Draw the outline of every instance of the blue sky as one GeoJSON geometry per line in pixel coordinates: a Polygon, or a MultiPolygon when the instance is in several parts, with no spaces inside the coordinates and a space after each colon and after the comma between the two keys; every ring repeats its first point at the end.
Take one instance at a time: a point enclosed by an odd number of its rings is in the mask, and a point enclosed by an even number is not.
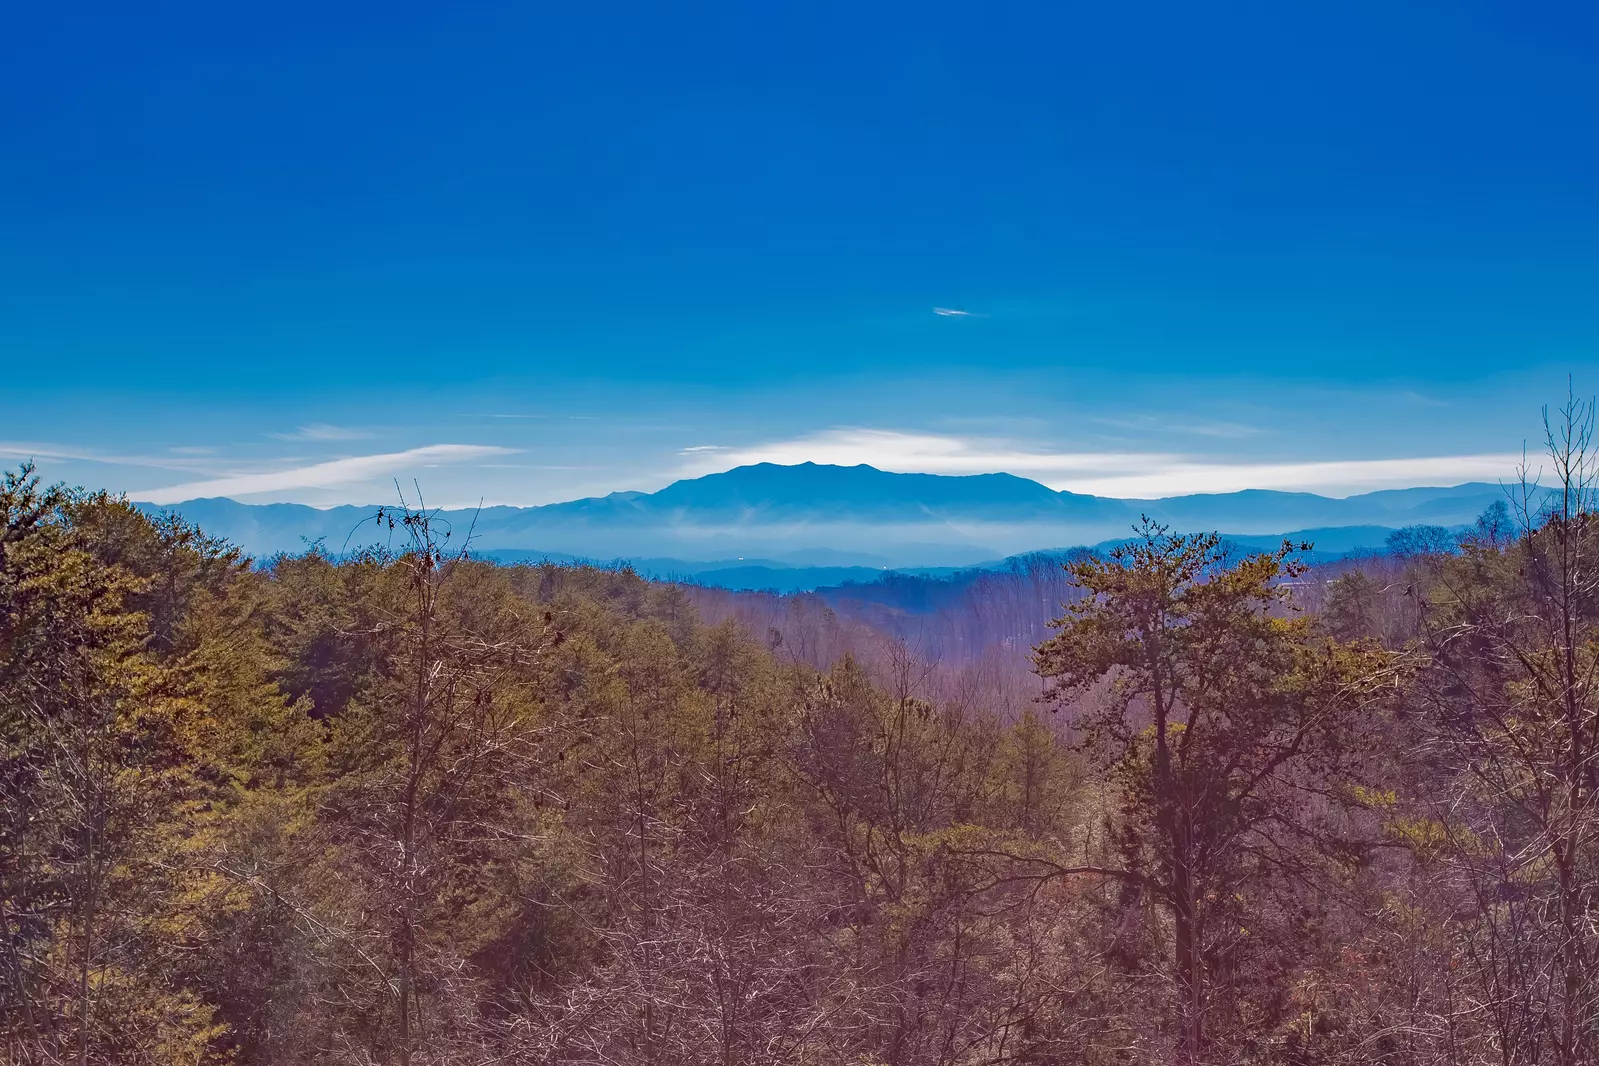
{"type": "Polygon", "coordinates": [[[1329,491],[1494,478],[1538,431],[1540,404],[1599,386],[1599,138],[1598,13],[1584,5],[1378,4],[391,4],[23,5],[0,38],[0,353],[0,461],[36,456],[45,474],[167,502],[199,494],[323,503],[387,501],[394,477],[417,478],[435,501],[533,503],[665,482],[746,461],[818,459],[951,473],[1003,468],[1061,486],[1128,496],[1251,486],[1329,491]]]}

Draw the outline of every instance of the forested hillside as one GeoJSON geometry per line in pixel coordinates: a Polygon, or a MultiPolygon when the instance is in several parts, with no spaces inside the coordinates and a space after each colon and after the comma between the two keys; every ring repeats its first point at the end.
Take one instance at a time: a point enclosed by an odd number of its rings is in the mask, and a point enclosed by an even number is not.
{"type": "Polygon", "coordinates": [[[201,530],[100,494],[42,486],[25,467],[0,483],[0,1037],[6,1063],[787,1064],[913,1066],[1177,1063],[1577,1064],[1599,1061],[1599,935],[1593,923],[1599,863],[1599,559],[1581,409],[1554,435],[1552,507],[1492,509],[1460,540],[1416,540],[1382,562],[1307,570],[1291,546],[1256,554],[1147,523],[1125,547],[998,573],[919,613],[862,599],[762,596],[647,582],[628,570],[480,562],[431,514],[400,508],[375,515],[399,547],[336,560],[317,552],[255,562],[201,530]]]}

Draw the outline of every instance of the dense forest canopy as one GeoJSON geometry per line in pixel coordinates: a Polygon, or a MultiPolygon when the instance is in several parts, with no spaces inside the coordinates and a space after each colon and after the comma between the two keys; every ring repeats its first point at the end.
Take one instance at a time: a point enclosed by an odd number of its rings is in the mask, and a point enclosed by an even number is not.
{"type": "Polygon", "coordinates": [[[914,618],[866,598],[851,605],[651,583],[626,570],[480,562],[426,511],[383,509],[391,550],[251,559],[175,517],[152,517],[108,495],[43,486],[26,466],[0,482],[0,1040],[7,1063],[789,1064],[911,1066],[1179,1063],[1573,1064],[1599,1062],[1599,768],[1599,544],[1592,507],[1591,409],[1575,404],[1554,422],[1541,508],[1512,493],[1463,536],[1413,529],[1384,558],[1306,568],[1293,546],[1254,554],[1147,522],[1123,548],[1019,567],[914,618]]]}

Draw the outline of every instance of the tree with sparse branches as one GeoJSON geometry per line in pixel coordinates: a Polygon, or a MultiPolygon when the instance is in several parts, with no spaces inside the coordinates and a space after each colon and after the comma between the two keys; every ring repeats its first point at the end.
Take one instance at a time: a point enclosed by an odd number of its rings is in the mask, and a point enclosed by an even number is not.
{"type": "Polygon", "coordinates": [[[1279,876],[1302,885],[1316,880],[1309,842],[1347,862],[1355,853],[1338,854],[1337,824],[1326,803],[1355,782],[1367,716],[1397,667],[1382,655],[1317,637],[1302,616],[1295,618],[1284,581],[1304,572],[1291,546],[1232,560],[1216,535],[1180,535],[1146,519],[1136,539],[1105,556],[1073,562],[1068,569],[1085,593],[1057,623],[1058,634],[1037,648],[1037,669],[1050,683],[1048,698],[1058,706],[1075,702],[1095,685],[1103,698],[1079,708],[1078,729],[1118,786],[1130,860],[1120,875],[1165,909],[1171,921],[1169,970],[1176,1024],[1174,1060],[1189,1065],[1212,1061],[1213,1029],[1226,1030],[1239,1015],[1225,975],[1245,969],[1252,950],[1249,895],[1279,876]]]}

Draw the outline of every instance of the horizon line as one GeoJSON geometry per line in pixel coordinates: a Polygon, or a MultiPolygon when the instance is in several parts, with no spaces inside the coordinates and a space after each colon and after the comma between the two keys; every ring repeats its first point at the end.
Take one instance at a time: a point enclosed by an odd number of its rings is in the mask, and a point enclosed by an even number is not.
{"type": "MultiPolygon", "coordinates": [[[[1380,487],[1339,495],[1305,489],[1252,487],[1210,492],[1203,491],[1155,496],[1122,496],[1053,488],[1038,480],[1003,470],[963,473],[888,470],[865,462],[853,464],[821,463],[811,460],[794,463],[781,463],[764,460],[692,477],[678,478],[655,490],[619,489],[612,492],[539,503],[483,502],[473,503],[449,503],[426,508],[430,511],[463,511],[502,508],[529,510],[610,498],[619,495],[653,496],[675,485],[757,468],[796,469],[808,467],[843,470],[868,470],[893,477],[929,477],[950,480],[1002,476],[1036,485],[1055,495],[1133,503],[1152,503],[1174,499],[1237,496],[1247,493],[1269,493],[1288,496],[1308,496],[1326,500],[1345,500],[1385,492],[1400,492],[1427,489],[1454,489],[1477,485],[1507,489],[1515,482],[1471,480],[1449,483],[1421,483],[1380,487]]],[[[138,493],[127,492],[120,494],[129,504],[168,510],[190,503],[224,500],[246,507],[288,506],[304,507],[319,511],[331,511],[347,507],[360,508],[393,506],[393,500],[323,504],[294,500],[251,501],[228,495],[195,496],[167,503],[140,498],[138,493]]]]}

